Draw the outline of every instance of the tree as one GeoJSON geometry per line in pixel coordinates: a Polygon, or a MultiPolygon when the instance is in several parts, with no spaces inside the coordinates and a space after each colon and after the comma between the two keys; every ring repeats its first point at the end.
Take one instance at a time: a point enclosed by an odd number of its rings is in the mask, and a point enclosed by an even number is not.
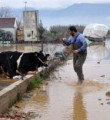
{"type": "Polygon", "coordinates": [[[41,46],[42,44],[41,48],[43,51],[43,44],[44,40],[43,42],[44,36],[44,34],[45,30],[43,26],[41,19],[38,27],[39,38],[41,42],[41,46]]]}
{"type": "Polygon", "coordinates": [[[52,26],[50,27],[50,31],[54,31],[55,35],[54,33],[54,38],[58,39],[59,38],[64,37],[68,37],[68,26],[63,26],[57,25],[59,26],[52,26]]]}
{"type": "Polygon", "coordinates": [[[17,26],[19,30],[20,28],[23,29],[23,23],[22,18],[17,17],[17,26]]]}

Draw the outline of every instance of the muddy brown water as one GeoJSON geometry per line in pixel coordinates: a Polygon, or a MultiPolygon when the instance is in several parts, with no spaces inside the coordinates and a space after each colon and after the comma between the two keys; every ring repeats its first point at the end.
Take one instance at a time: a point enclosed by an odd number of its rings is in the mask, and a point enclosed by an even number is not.
{"type": "Polygon", "coordinates": [[[110,89],[110,72],[109,74],[110,68],[110,54],[109,47],[110,43],[108,46],[109,40],[108,42],[107,40],[106,45],[96,45],[89,47],[88,48],[88,56],[85,63],[83,67],[85,78],[85,82],[81,85],[77,85],[77,77],[73,69],[73,67],[72,60],[68,60],[64,65],[56,69],[57,70],[53,73],[51,75],[44,83],[41,87],[40,89],[36,89],[27,94],[27,95],[31,94],[29,98],[25,97],[23,98],[24,100],[18,103],[10,109],[15,110],[19,111],[17,112],[22,112],[26,113],[33,112],[35,116],[30,118],[30,120],[110,120],[110,114],[109,116],[110,108],[110,95],[109,97],[110,89]]]}
{"type": "Polygon", "coordinates": [[[103,74],[99,72],[101,68],[102,70],[104,64],[104,67],[106,63],[99,63],[101,64],[100,69],[98,67],[100,65],[97,65],[97,61],[90,64],[94,66],[88,66],[89,64],[86,60],[86,62],[84,66],[85,76],[85,80],[83,84],[81,85],[77,85],[77,77],[73,70],[72,65],[72,60],[69,60],[63,67],[59,67],[50,77],[49,81],[46,81],[40,89],[41,90],[36,89],[32,91],[31,92],[32,96],[28,99],[26,99],[15,106],[19,106],[18,111],[21,111],[26,113],[30,112],[34,112],[36,115],[36,117],[31,119],[34,120],[105,120],[103,119],[108,120],[110,119],[109,113],[110,109],[110,105],[107,103],[110,102],[110,97],[105,95],[109,90],[110,92],[110,85],[109,80],[110,82],[110,75],[106,73],[110,69],[108,66],[106,69],[105,74],[104,72],[105,77],[99,77],[103,74]],[[96,75],[96,71],[91,70],[93,69],[93,68],[97,70],[97,77],[96,75]],[[88,72],[88,69],[92,69],[90,70],[88,72]],[[90,77],[93,76],[92,78],[90,77]]]}

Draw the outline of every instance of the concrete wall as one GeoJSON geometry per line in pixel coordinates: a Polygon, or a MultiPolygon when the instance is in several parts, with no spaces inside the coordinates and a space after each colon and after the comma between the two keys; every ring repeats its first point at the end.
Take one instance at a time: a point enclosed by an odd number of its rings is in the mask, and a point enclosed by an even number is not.
{"type": "Polygon", "coordinates": [[[20,80],[12,84],[6,88],[1,91],[0,92],[0,113],[2,113],[6,111],[9,107],[10,104],[14,102],[17,98],[18,93],[19,94],[23,94],[26,90],[29,83],[29,80],[34,78],[30,77],[29,75],[27,79],[23,81],[24,80],[20,80]]]}
{"type": "Polygon", "coordinates": [[[38,36],[37,27],[37,11],[24,11],[23,13],[24,27],[24,41],[37,41],[38,36]]]}

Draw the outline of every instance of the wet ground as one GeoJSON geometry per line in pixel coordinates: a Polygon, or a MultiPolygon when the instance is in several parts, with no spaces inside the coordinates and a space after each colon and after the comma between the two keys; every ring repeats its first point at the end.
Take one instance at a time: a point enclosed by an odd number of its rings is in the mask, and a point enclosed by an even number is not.
{"type": "Polygon", "coordinates": [[[83,67],[85,78],[85,82],[81,85],[77,85],[77,77],[73,69],[72,60],[72,59],[67,61],[64,65],[57,68],[55,72],[51,74],[50,78],[46,80],[40,89],[36,89],[32,91],[29,93],[25,94],[23,100],[11,108],[9,112],[12,116],[13,117],[16,113],[16,115],[13,119],[18,120],[16,119],[23,120],[110,120],[110,114],[109,116],[110,108],[110,72],[109,74],[110,68],[110,56],[109,47],[110,43],[108,46],[109,41],[104,45],[96,45],[88,47],[88,56],[85,63],[83,67]]]}

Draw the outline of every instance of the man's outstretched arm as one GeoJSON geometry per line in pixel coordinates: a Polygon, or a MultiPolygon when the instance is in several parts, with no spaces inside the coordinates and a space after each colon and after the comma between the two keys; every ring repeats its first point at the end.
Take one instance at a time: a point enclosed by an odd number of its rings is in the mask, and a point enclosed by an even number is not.
{"type": "Polygon", "coordinates": [[[63,45],[68,46],[73,43],[74,43],[74,39],[71,35],[67,41],[62,40],[63,44],[63,45]]]}

